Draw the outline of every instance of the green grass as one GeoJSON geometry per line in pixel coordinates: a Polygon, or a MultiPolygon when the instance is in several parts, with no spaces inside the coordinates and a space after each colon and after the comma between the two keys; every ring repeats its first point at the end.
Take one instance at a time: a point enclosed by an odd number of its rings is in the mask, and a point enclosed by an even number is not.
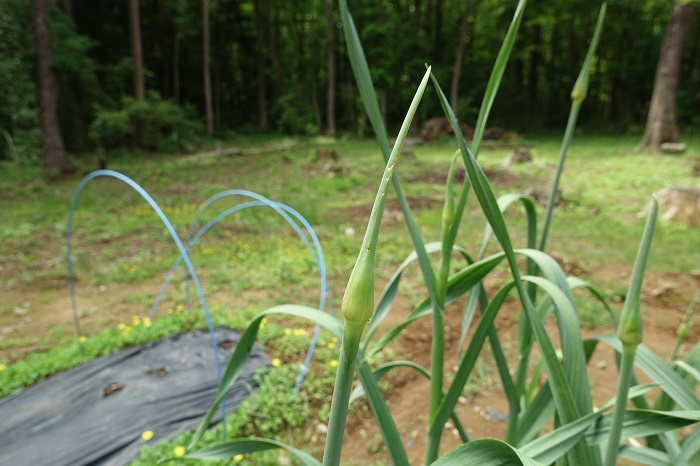
{"type": "MultiPolygon", "coordinates": [[[[341,139],[332,147],[340,153],[347,174],[336,175],[313,164],[313,141],[301,148],[259,156],[225,158],[219,161],[164,158],[118,159],[111,167],[135,176],[161,205],[183,238],[193,214],[205,198],[224,189],[241,188],[252,190],[295,207],[309,219],[319,235],[324,250],[332,292],[338,305],[362,237],[376,183],[373,175],[383,168],[374,142],[341,139]]],[[[581,262],[585,271],[607,266],[630,270],[644,222],[636,217],[653,192],[667,186],[700,186],[700,180],[690,177],[690,162],[700,151],[696,140],[684,156],[676,157],[634,153],[637,137],[595,137],[578,135],[572,144],[562,182],[565,204],[555,210],[549,249],[581,262]]],[[[245,312],[234,313],[213,312],[215,323],[241,328],[254,313],[272,304],[303,301],[313,305],[317,297],[317,272],[310,255],[285,223],[269,210],[255,209],[227,218],[192,249],[192,259],[215,309],[219,295],[231,296],[245,312]]],[[[83,192],[75,219],[75,255],[79,297],[84,287],[118,283],[154,286],[148,293],[142,289],[118,298],[144,316],[176,253],[157,219],[137,196],[115,181],[99,179],[83,192]]],[[[57,290],[42,285],[44,279],[64,279],[64,238],[67,207],[78,178],[49,184],[39,178],[34,168],[0,170],[4,218],[0,233],[0,289],[23,293],[30,299],[46,303],[56,298],[57,290]]],[[[35,335],[7,338],[0,342],[0,395],[8,394],[49,375],[131,344],[138,344],[178,330],[204,327],[202,315],[162,311],[150,328],[139,327],[124,336],[116,318],[105,318],[82,346],[71,339],[71,327],[54,327],[50,345],[35,335]],[[16,349],[29,346],[42,349],[25,360],[8,365],[16,349]]],[[[314,422],[323,422],[329,413],[321,411],[314,416],[293,417],[295,409],[279,409],[275,403],[293,403],[281,389],[275,398],[268,390],[292,376],[288,365],[300,360],[308,342],[308,335],[286,334],[286,324],[268,326],[259,337],[284,364],[270,371],[258,396],[229,420],[229,432],[242,435],[253,433],[283,440],[292,427],[303,443],[313,434],[314,422]],[[283,418],[281,425],[266,421],[283,418]]],[[[455,145],[447,140],[430,145],[413,148],[417,161],[402,161],[398,173],[425,240],[439,239],[444,180],[455,145]]],[[[496,194],[546,188],[550,182],[558,150],[559,138],[542,137],[522,139],[517,143],[532,147],[536,162],[504,172],[500,166],[512,148],[485,144],[479,160],[492,178],[496,194]]],[[[686,272],[697,269],[700,262],[700,237],[694,229],[672,224],[659,226],[649,266],[654,272],[686,272]]],[[[404,226],[389,216],[383,224],[378,246],[377,279],[385,282],[412,247],[404,226]]],[[[308,379],[304,402],[321,405],[330,391],[334,372],[322,365],[335,358],[333,351],[321,347],[317,356],[322,367],[308,379]]],[[[474,250],[480,242],[485,222],[472,196],[467,206],[457,242],[474,250]]],[[[582,324],[589,327],[610,326],[607,312],[587,297],[576,296],[582,324]]],[[[413,306],[424,297],[418,272],[409,270],[401,292],[413,306]]],[[[171,454],[175,447],[189,442],[188,433],[178,439],[143,452],[140,465],[171,454]]],[[[515,209],[505,215],[516,246],[524,244],[525,220],[521,212],[515,209]]],[[[624,283],[597,283],[595,274],[585,278],[613,294],[624,291],[624,283]]],[[[168,298],[172,302],[183,302],[181,272],[168,298]]],[[[231,201],[222,201],[200,220],[200,226],[231,205],[231,201]]],[[[277,454],[257,456],[254,464],[276,464],[277,454]]],[[[3,325],[13,319],[10,303],[0,313],[3,325]]],[[[214,431],[205,444],[218,440],[214,431]]],[[[246,141],[231,141],[232,145],[245,146],[246,141]]]]}

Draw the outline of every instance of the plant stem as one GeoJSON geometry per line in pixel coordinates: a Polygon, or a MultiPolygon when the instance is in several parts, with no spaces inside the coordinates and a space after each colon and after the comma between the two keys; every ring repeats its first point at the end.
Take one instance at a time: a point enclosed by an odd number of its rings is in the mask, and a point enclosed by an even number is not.
{"type": "Polygon", "coordinates": [[[456,231],[452,229],[455,214],[454,209],[454,192],[453,188],[455,167],[459,153],[454,153],[446,184],[446,195],[442,218],[442,243],[441,254],[435,292],[436,299],[433,311],[433,336],[431,352],[431,379],[429,413],[429,436],[426,448],[424,464],[430,464],[437,459],[443,425],[435,425],[436,416],[443,398],[444,356],[445,335],[444,312],[452,249],[456,231]]]}
{"type": "Polygon", "coordinates": [[[343,441],[348,411],[348,407],[357,355],[361,336],[364,328],[364,324],[359,325],[345,321],[344,337],[340,353],[336,378],[333,395],[323,460],[323,466],[339,466],[343,441]]]}
{"type": "Polygon", "coordinates": [[[694,309],[700,297],[700,290],[696,290],[696,291],[687,309],[683,319],[677,331],[677,337],[675,345],[671,355],[671,361],[676,361],[680,347],[683,342],[687,337],[688,330],[694,309]]]}
{"type": "Polygon", "coordinates": [[[541,238],[539,246],[539,251],[544,251],[547,239],[558,188],[563,170],[569,146],[573,137],[573,132],[575,128],[577,119],[581,105],[580,101],[574,101],[571,107],[568,121],[559,155],[559,158],[551,188],[548,200],[545,214],[543,222],[541,238]]]}
{"type": "Polygon", "coordinates": [[[626,409],[628,391],[631,380],[637,345],[629,345],[623,344],[623,348],[619,381],[610,435],[608,442],[605,462],[605,466],[614,466],[617,458],[623,420],[626,409]]]}
{"type": "Polygon", "coordinates": [[[431,378],[429,416],[429,429],[431,433],[428,438],[426,447],[424,464],[430,464],[436,460],[438,452],[442,429],[433,425],[436,416],[443,396],[443,389],[442,384],[443,380],[444,352],[444,294],[438,294],[438,305],[433,311],[433,338],[431,352],[431,378]]]}

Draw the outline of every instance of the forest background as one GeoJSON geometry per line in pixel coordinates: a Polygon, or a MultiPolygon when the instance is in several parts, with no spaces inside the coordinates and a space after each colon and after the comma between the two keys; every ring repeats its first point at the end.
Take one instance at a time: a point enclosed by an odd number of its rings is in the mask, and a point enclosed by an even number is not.
{"type": "MultiPolygon", "coordinates": [[[[0,0],[0,133],[0,158],[22,164],[43,163],[48,171],[71,171],[71,162],[59,151],[90,156],[114,149],[185,152],[241,134],[264,133],[307,135],[369,135],[370,131],[355,86],[343,40],[337,5],[330,0],[130,0],[126,1],[0,0]],[[55,105],[54,125],[41,114],[52,111],[55,105]]],[[[461,121],[473,125],[494,59],[517,2],[498,0],[355,0],[352,6],[388,128],[398,127],[415,82],[429,63],[444,86],[461,121]]],[[[693,0],[610,0],[604,31],[593,68],[590,92],[578,123],[584,132],[643,135],[656,77],[663,65],[660,55],[676,53],[675,94],[670,103],[680,131],[697,137],[700,126],[700,26],[700,11],[693,0]]],[[[572,85],[582,61],[600,6],[587,0],[551,0],[531,3],[491,116],[492,125],[519,132],[562,131],[568,115],[572,85]]],[[[435,98],[421,106],[416,125],[442,113],[435,98]]],[[[676,137],[657,137],[651,146],[676,137]]]]}

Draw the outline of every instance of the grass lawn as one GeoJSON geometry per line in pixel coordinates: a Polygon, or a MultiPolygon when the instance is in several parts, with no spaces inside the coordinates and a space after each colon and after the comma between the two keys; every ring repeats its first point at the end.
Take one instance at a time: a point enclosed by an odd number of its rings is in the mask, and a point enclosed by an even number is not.
{"type": "MultiPolygon", "coordinates": [[[[126,336],[118,324],[130,325],[135,316],[145,317],[177,252],[161,223],[142,198],[118,180],[103,178],[92,181],[82,193],[74,219],[74,261],[78,308],[88,352],[78,356],[66,277],[65,236],[69,202],[80,177],[46,183],[35,169],[3,165],[0,170],[0,200],[3,220],[0,226],[0,385],[4,394],[90,358],[176,330],[203,326],[203,320],[184,311],[185,285],[180,272],[167,290],[150,329],[141,327],[126,336]]],[[[227,189],[246,189],[291,206],[305,216],[318,235],[323,248],[331,293],[338,305],[361,241],[384,163],[374,141],[309,139],[296,141],[290,149],[220,157],[113,155],[108,166],[129,176],[151,194],[184,239],[196,210],[208,197],[227,189]],[[316,149],[334,149],[340,156],[338,161],[316,161],[316,149]]],[[[580,275],[601,289],[614,307],[622,300],[645,221],[638,217],[654,191],[671,186],[700,187],[700,178],[692,176],[692,161],[700,156],[700,141],[689,141],[689,149],[682,157],[634,152],[639,137],[578,136],[570,149],[562,182],[562,204],[555,210],[548,248],[571,274],[580,275]]],[[[259,311],[279,303],[294,303],[317,306],[319,281],[315,262],[293,230],[271,209],[255,208],[233,214],[210,231],[192,250],[192,259],[217,322],[238,328],[259,311]]],[[[328,420],[327,403],[333,380],[334,342],[324,335],[317,363],[299,399],[278,388],[291,385],[311,334],[311,325],[291,320],[270,322],[260,339],[279,364],[271,368],[258,396],[229,420],[229,433],[276,436],[292,443],[309,445],[318,457],[323,440],[319,426],[328,420]]],[[[650,257],[644,297],[647,321],[659,329],[662,347],[673,345],[673,334],[700,280],[700,228],[670,224],[659,224],[650,257]]],[[[551,137],[522,138],[513,144],[484,143],[479,159],[497,193],[547,191],[558,156],[559,139],[551,137]],[[516,144],[531,148],[534,162],[505,169],[502,164],[516,144]]],[[[446,138],[434,144],[407,148],[416,156],[400,159],[397,171],[426,242],[438,240],[445,179],[455,144],[446,138]]],[[[396,202],[390,198],[384,215],[377,256],[377,281],[383,286],[412,248],[396,202]]],[[[479,249],[485,221],[471,196],[457,243],[476,255],[479,249]]],[[[583,325],[598,328],[610,326],[604,310],[588,298],[579,297],[579,313],[583,325]]],[[[407,310],[423,298],[418,271],[410,269],[401,291],[400,305],[407,310]]],[[[526,225],[523,214],[515,206],[505,216],[516,243],[523,246],[526,225]]],[[[148,464],[188,441],[187,435],[146,452],[138,464],[148,464]]],[[[356,441],[381,463],[382,453],[371,428],[356,441]]],[[[239,201],[226,199],[206,210],[199,227],[239,201]]],[[[256,147],[284,142],[273,138],[229,141],[225,146],[256,147]]],[[[278,456],[271,454],[244,462],[278,464],[278,456]]],[[[689,341],[698,340],[698,326],[691,327],[689,341]]]]}

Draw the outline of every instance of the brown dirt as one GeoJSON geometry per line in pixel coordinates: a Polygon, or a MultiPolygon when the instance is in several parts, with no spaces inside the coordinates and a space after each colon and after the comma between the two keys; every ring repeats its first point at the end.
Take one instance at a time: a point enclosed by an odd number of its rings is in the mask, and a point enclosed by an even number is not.
{"type": "MultiPolygon", "coordinates": [[[[534,184],[536,181],[536,176],[526,173],[519,173],[506,168],[485,168],[484,173],[490,182],[504,188],[511,188],[525,186],[534,184]]],[[[445,185],[448,172],[445,170],[434,170],[424,169],[420,174],[406,179],[410,183],[414,183],[418,182],[432,184],[445,185]]],[[[462,183],[466,175],[465,169],[455,169],[454,181],[457,183],[462,183]]]]}
{"type": "MultiPolygon", "coordinates": [[[[372,204],[366,204],[338,210],[336,214],[339,218],[348,219],[355,223],[361,224],[365,224],[370,215],[372,208],[372,204]]],[[[398,200],[394,199],[387,199],[382,216],[382,225],[395,224],[403,222],[403,215],[398,200]]],[[[442,204],[443,201],[430,198],[424,198],[408,197],[407,200],[409,205],[414,213],[421,209],[431,208],[442,204]]]]}

